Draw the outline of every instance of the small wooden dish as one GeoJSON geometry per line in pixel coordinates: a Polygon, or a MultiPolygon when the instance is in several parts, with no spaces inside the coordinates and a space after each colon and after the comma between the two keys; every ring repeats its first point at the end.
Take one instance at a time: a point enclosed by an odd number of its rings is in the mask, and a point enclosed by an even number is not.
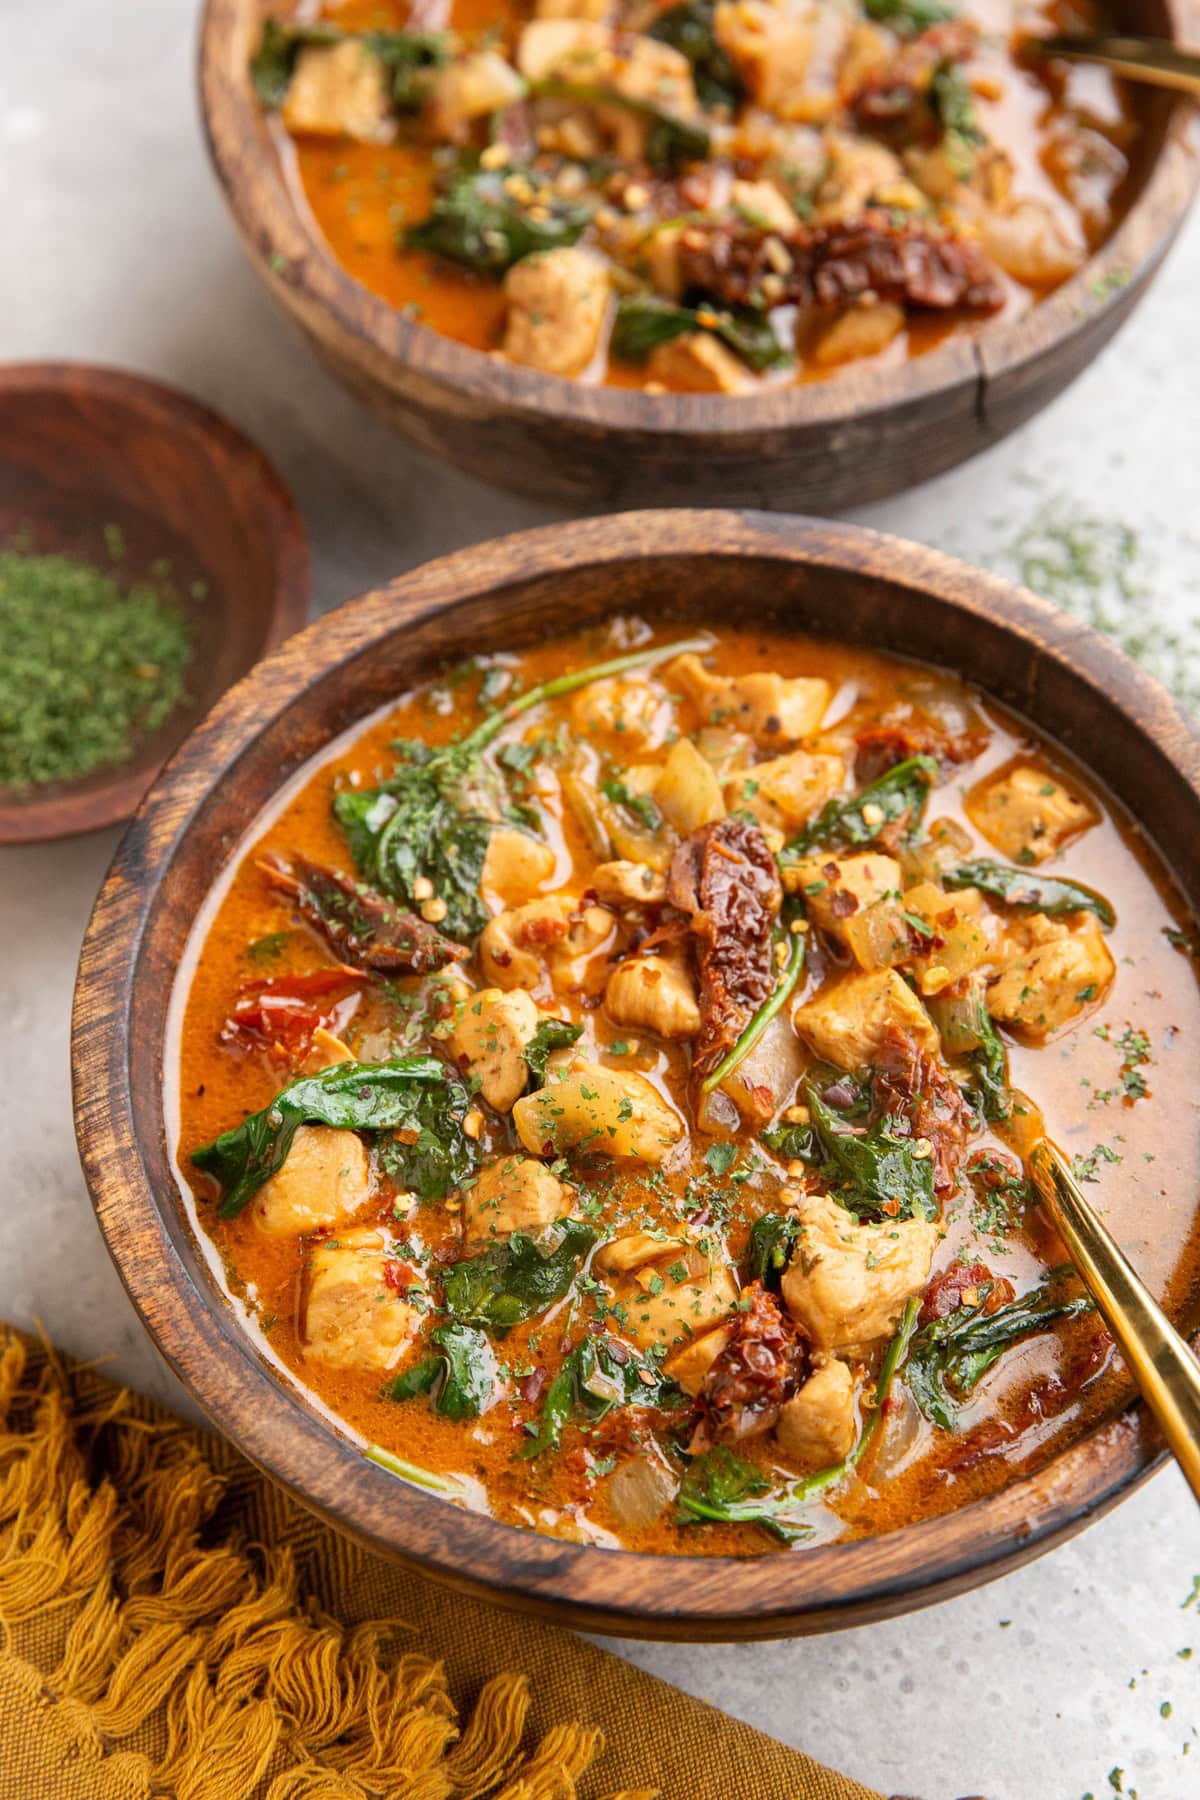
{"type": "Polygon", "coordinates": [[[308,552],[303,524],[286,490],[266,458],[229,423],[182,393],[133,373],[85,365],[50,363],[0,367],[0,547],[24,539],[37,552],[63,553],[112,569],[118,578],[141,579],[162,559],[192,625],[195,649],[186,676],[189,699],[137,745],[132,759],[73,782],[19,790],[0,788],[0,844],[44,840],[98,829],[128,817],[164,760],[229,685],[306,620],[309,591],[308,552]],[[111,562],[106,537],[115,527],[125,546],[119,563],[111,562]]]}
{"type": "MultiPolygon", "coordinates": [[[[206,0],[200,47],[201,98],[211,153],[249,259],[276,302],[303,331],[317,355],[359,398],[415,443],[487,482],[581,507],[694,504],[776,506],[828,514],[884,496],[955,466],[1027,420],[1084,370],[1141,298],[1185,216],[1200,177],[1188,105],[1160,93],[1151,98],[1126,214],[1113,235],[1077,275],[1022,318],[954,336],[939,348],[894,368],[847,370],[833,378],[744,397],[665,394],[584,385],[510,364],[447,339],[374,296],[337,265],[280,160],[269,123],[252,89],[248,67],[265,17],[281,11],[281,0],[206,0]]],[[[1142,0],[1123,9],[1139,31],[1184,43],[1196,0],[1142,0]]]]}
{"type": "Polygon", "coordinates": [[[631,609],[682,624],[739,616],[915,657],[972,678],[1082,755],[1161,846],[1189,903],[1200,912],[1200,743],[1170,696],[1108,643],[1023,590],[932,551],[854,528],[733,512],[646,512],[522,533],[433,563],[328,615],[260,666],[223,700],[162,774],[131,823],[98,901],[82,950],[72,1031],[76,1129],[89,1188],[111,1255],[152,1337],[218,1427],[314,1511],[369,1546],[451,1585],[589,1629],[657,1637],[732,1639],[814,1632],[894,1614],[975,1585],[1051,1547],[1114,1503],[1150,1472],[1164,1452],[1142,1409],[1131,1403],[1029,1476],[961,1510],[871,1539],[736,1559],[646,1556],[561,1542],[460,1509],[373,1466],[296,1387],[259,1357],[187,1223],[165,1129],[165,1071],[176,1054],[171,987],[199,908],[260,810],[334,736],[449,660],[526,645],[631,609]]]}

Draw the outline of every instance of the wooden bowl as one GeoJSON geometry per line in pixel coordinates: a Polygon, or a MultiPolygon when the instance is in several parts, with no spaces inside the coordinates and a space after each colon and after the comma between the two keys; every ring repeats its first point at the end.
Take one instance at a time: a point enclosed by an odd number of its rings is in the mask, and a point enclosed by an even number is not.
{"type": "Polygon", "coordinates": [[[182,393],[133,373],[79,364],[53,363],[0,367],[0,546],[26,536],[36,551],[65,553],[138,578],[164,558],[193,628],[194,653],[186,674],[189,698],[153,733],[140,740],[130,761],[101,769],[80,780],[19,791],[0,787],[0,844],[50,839],[108,826],[128,817],[166,757],[229,685],[306,620],[309,591],[308,554],[303,524],[285,488],[267,459],[229,423],[182,393]],[[110,564],[105,530],[114,526],[122,535],[126,550],[119,566],[110,564]]]}
{"type": "MultiPolygon", "coordinates": [[[[200,51],[201,98],[211,153],[249,259],[278,304],[300,327],[320,359],[363,401],[416,443],[481,479],[536,496],[590,506],[695,504],[781,506],[828,513],[884,496],[960,463],[1021,424],[1086,368],[1143,294],[1187,212],[1200,171],[1189,137],[1191,109],[1160,94],[1151,98],[1129,210],[1113,236],[1074,278],[1017,322],[989,325],[895,368],[849,370],[832,379],[745,397],[676,395],[587,386],[512,365],[443,337],[374,296],[337,265],[279,159],[273,131],[250,87],[249,61],[265,16],[280,12],[280,0],[206,0],[200,51]]],[[[1131,0],[1124,10],[1140,30],[1185,41],[1200,39],[1199,0],[1131,0]]]]}
{"type": "Polygon", "coordinates": [[[1079,752],[1161,845],[1187,897],[1200,910],[1200,744],[1170,696],[1108,643],[1023,590],[932,551],[854,528],[749,513],[641,512],[518,534],[435,562],[322,618],[234,687],[163,772],[131,823],[98,901],[82,950],[72,1031],[76,1126],[87,1183],[112,1257],[152,1337],[218,1427],[314,1511],[369,1546],[453,1586],[593,1630],[650,1636],[729,1639],[811,1632],[889,1615],[971,1586],[1043,1551],[1110,1506],[1148,1474],[1163,1452],[1140,1407],[1130,1405],[1030,1477],[959,1511],[870,1540],[739,1559],[667,1558],[568,1544],[461,1510],[376,1468],[256,1352],[186,1222],[164,1128],[164,1066],[175,1056],[171,987],[198,908],[262,806],[337,734],[445,662],[472,652],[517,648],[630,608],[686,623],[739,613],[940,664],[978,682],[1079,752]]]}

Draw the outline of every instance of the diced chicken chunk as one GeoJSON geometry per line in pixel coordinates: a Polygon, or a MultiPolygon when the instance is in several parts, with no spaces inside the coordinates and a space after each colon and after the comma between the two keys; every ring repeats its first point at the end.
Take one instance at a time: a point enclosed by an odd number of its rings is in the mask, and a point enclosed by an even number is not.
{"type": "Polygon", "coordinates": [[[535,0],[534,15],[537,19],[554,20],[584,20],[598,22],[607,19],[613,10],[612,0],[535,0]]]}
{"type": "Polygon", "coordinates": [[[552,1065],[545,1087],[517,1101],[512,1113],[520,1140],[534,1154],[555,1155],[579,1146],[594,1154],[660,1163],[683,1134],[683,1122],[646,1077],[635,1071],[615,1071],[575,1056],[561,1065],[552,1065]]]}
{"type": "Polygon", "coordinates": [[[737,1300],[737,1284],[729,1264],[682,1238],[665,1241],[637,1231],[600,1248],[593,1265],[608,1280],[625,1311],[629,1333],[642,1349],[678,1344],[711,1331],[734,1310],[737,1300]]]}
{"type": "Polygon", "coordinates": [[[568,15],[542,16],[525,26],[520,35],[517,47],[517,68],[528,81],[540,81],[559,71],[564,63],[580,65],[591,63],[594,71],[598,59],[612,56],[613,32],[607,25],[589,20],[573,13],[568,15]]]}
{"type": "Polygon", "coordinates": [[[767,179],[751,180],[735,180],[732,185],[731,198],[733,209],[754,225],[786,237],[796,230],[798,221],[794,211],[775,183],[767,179]]]}
{"type": "Polygon", "coordinates": [[[765,0],[720,0],[715,11],[715,36],[732,61],[749,95],[760,107],[785,119],[805,116],[804,94],[813,48],[813,28],[808,18],[765,0]]]}
{"type": "Polygon", "coordinates": [[[510,269],[503,282],[509,306],[502,352],[511,361],[556,375],[578,376],[592,363],[600,347],[609,311],[609,278],[604,263],[587,249],[564,247],[523,258],[510,269]]]}
{"type": "Polygon", "coordinates": [[[904,172],[898,157],[883,145],[872,140],[839,133],[829,133],[826,137],[828,169],[818,193],[815,216],[818,221],[847,219],[860,215],[870,202],[883,199],[890,189],[904,181],[904,172]]]}
{"type": "Polygon", "coordinates": [[[287,132],[301,136],[346,137],[365,142],[382,142],[392,137],[394,127],[386,69],[382,61],[358,41],[349,40],[334,46],[307,46],[300,50],[280,115],[287,132]]]}
{"type": "Polygon", "coordinates": [[[1088,254],[1084,245],[1068,236],[1064,226],[1048,207],[1038,200],[1024,199],[1006,208],[985,213],[980,222],[982,246],[988,256],[1006,273],[1017,281],[1034,286],[1048,286],[1064,281],[1081,267],[1088,254]]]}
{"type": "Polygon", "coordinates": [[[929,931],[928,948],[910,960],[921,993],[932,996],[979,969],[995,956],[1001,935],[1000,923],[978,890],[969,888],[946,893],[928,881],[908,889],[903,898],[904,908],[912,917],[923,921],[929,931]]]}
{"type": "Polygon", "coordinates": [[[587,736],[616,734],[624,748],[640,750],[655,748],[665,740],[673,722],[673,710],[665,690],[653,680],[635,676],[609,678],[591,683],[574,697],[571,708],[573,722],[580,733],[587,736]]]}
{"type": "Polygon", "coordinates": [[[488,923],[479,939],[479,955],[486,978],[497,987],[535,990],[547,980],[560,993],[580,989],[587,985],[593,960],[613,945],[615,916],[604,907],[583,904],[567,895],[554,894],[502,913],[488,923]]]}
{"type": "Polygon", "coordinates": [[[334,1367],[387,1371],[395,1365],[421,1324],[423,1313],[389,1286],[385,1273],[387,1247],[384,1236],[378,1229],[364,1228],[346,1232],[314,1248],[310,1266],[304,1332],[306,1355],[334,1367]]]}
{"type": "Polygon", "coordinates": [[[660,904],[666,898],[666,879],[664,873],[646,864],[630,860],[617,860],[598,865],[593,871],[591,885],[599,900],[609,905],[633,904],[644,905],[660,904]]]}
{"type": "Polygon", "coordinates": [[[727,1327],[719,1325],[686,1343],[666,1359],[663,1366],[664,1374],[679,1385],[685,1392],[694,1397],[701,1391],[707,1373],[729,1343],[732,1335],[727,1327]]]}
{"type": "Polygon", "coordinates": [[[726,797],[729,807],[748,810],[767,827],[791,833],[807,823],[840,788],[844,778],[845,766],[840,755],[798,750],[739,772],[726,783],[726,797]]]}
{"type": "Polygon", "coordinates": [[[473,121],[501,111],[520,100],[525,92],[525,84],[514,68],[496,50],[486,49],[453,61],[437,72],[432,81],[428,113],[431,131],[435,137],[461,143],[466,142],[473,121]]]}
{"type": "Polygon", "coordinates": [[[500,826],[490,834],[481,874],[481,890],[486,903],[499,908],[520,906],[530,900],[554,872],[557,860],[551,847],[522,831],[500,826]]]}
{"type": "Polygon", "coordinates": [[[317,1125],[301,1125],[296,1132],[286,1159],[281,1168],[262,1185],[252,1202],[252,1215],[257,1228],[269,1236],[297,1235],[337,1224],[355,1214],[370,1194],[370,1169],[368,1155],[359,1137],[352,1131],[317,1125]]]}
{"type": "Polygon", "coordinates": [[[852,306],[821,334],[812,352],[815,362],[822,367],[834,367],[846,362],[880,353],[890,345],[905,327],[906,317],[903,307],[893,302],[877,300],[865,305],[852,306]]]}
{"type": "Polygon", "coordinates": [[[782,1453],[798,1467],[827,1467],[842,1461],[854,1446],[857,1430],[854,1377],[848,1364],[832,1357],[813,1373],[793,1398],[784,1405],[776,1429],[776,1440],[782,1453]]]}
{"type": "Polygon", "coordinates": [[[543,1163],[514,1155],[503,1157],[489,1164],[464,1196],[464,1228],[468,1241],[475,1242],[508,1236],[514,1231],[531,1234],[570,1214],[571,1205],[568,1191],[543,1163]]]}
{"type": "Polygon", "coordinates": [[[746,365],[713,333],[705,331],[687,332],[655,347],[646,362],[649,378],[673,390],[694,393],[716,393],[737,394],[749,391],[755,386],[755,381],[746,365]]]}
{"type": "Polygon", "coordinates": [[[1006,962],[1002,975],[987,990],[987,1004],[992,1016],[1020,1028],[1033,1037],[1041,1037],[1061,1028],[1097,1000],[1103,999],[1115,975],[1115,964],[1097,922],[1086,915],[1076,915],[1071,923],[1037,914],[1009,929],[1009,942],[1015,952],[1006,962]]]}
{"type": "Polygon", "coordinates": [[[449,1039],[449,1048],[466,1073],[476,1080],[484,1100],[497,1111],[507,1112],[527,1086],[529,1072],[524,1053],[537,1030],[541,1017],[531,996],[524,989],[487,988],[475,994],[461,1007],[449,1039]]]}
{"type": "Polygon", "coordinates": [[[667,673],[702,708],[709,723],[722,723],[747,732],[768,745],[795,743],[812,735],[818,728],[831,698],[830,684],[822,678],[787,677],[765,671],[734,677],[714,675],[693,652],[674,659],[667,673]]]}
{"type": "Polygon", "coordinates": [[[799,1325],[820,1349],[836,1350],[869,1343],[894,1331],[906,1301],[926,1286],[939,1233],[938,1225],[922,1219],[863,1224],[828,1196],[808,1194],[798,1202],[801,1231],[794,1255],[780,1283],[785,1303],[799,1325]]]}
{"type": "Polygon", "coordinates": [[[679,946],[666,949],[660,954],[631,956],[619,963],[610,975],[605,992],[605,1009],[614,1023],[652,1031],[667,1039],[687,1039],[696,1035],[700,1026],[700,1012],[696,987],[685,951],[679,946]]]}
{"type": "Polygon", "coordinates": [[[900,894],[903,874],[897,861],[881,853],[871,851],[839,857],[827,854],[808,857],[790,866],[785,872],[785,884],[789,891],[802,894],[809,919],[840,942],[848,943],[847,928],[850,921],[886,896],[900,894]]]}
{"type": "Polygon", "coordinates": [[[1097,823],[1097,816],[1091,806],[1071,794],[1058,780],[1036,767],[1018,764],[974,787],[966,799],[968,818],[993,846],[1012,861],[1028,864],[1040,863],[1055,855],[1068,841],[1097,823]]]}
{"type": "Polygon", "coordinates": [[[916,995],[893,968],[854,974],[826,987],[814,999],[796,1010],[792,1022],[819,1057],[849,1071],[874,1060],[889,1028],[898,1028],[929,1054],[936,1054],[939,1042],[937,1031],[916,995]]]}

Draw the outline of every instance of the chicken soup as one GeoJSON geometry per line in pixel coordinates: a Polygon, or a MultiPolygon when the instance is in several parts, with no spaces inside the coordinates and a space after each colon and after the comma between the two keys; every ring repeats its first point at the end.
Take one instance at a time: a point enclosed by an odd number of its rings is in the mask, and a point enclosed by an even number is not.
{"type": "Polygon", "coordinates": [[[625,620],[519,654],[484,655],[406,694],[303,773],[256,826],[198,922],[178,1050],[179,1160],[210,1255],[260,1345],[374,1461],[503,1520],[582,1542],[681,1553],[745,1553],[879,1532],[959,1506],[1038,1466],[1129,1397],[1112,1345],[1031,1193],[1026,1158],[1044,1131],[1071,1153],[1154,1290],[1176,1309],[1192,1303],[1195,1269],[1197,989],[1191,932],[1163,868],[1110,798],[1060,751],[953,677],[887,657],[776,632],[681,632],[625,620]]]}
{"type": "Polygon", "coordinates": [[[280,147],[316,223],[341,265],[376,294],[456,340],[551,375],[662,390],[738,395],[871,362],[894,363],[996,316],[1014,317],[1076,272],[1120,216],[1139,130],[1138,106],[1106,71],[1027,56],[1019,36],[1094,23],[1091,0],[1040,0],[1019,10],[1005,0],[447,0],[346,0],[268,22],[253,67],[257,93],[279,122],[280,147]]]}

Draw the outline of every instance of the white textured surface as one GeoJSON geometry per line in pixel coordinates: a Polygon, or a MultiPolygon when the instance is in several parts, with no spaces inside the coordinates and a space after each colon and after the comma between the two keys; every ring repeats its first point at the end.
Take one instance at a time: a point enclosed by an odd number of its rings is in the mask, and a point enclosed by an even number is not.
{"type": "MultiPolygon", "coordinates": [[[[74,357],[126,364],[174,380],[229,413],[275,458],[309,520],[322,608],[446,549],[561,514],[491,492],[424,462],[375,425],[306,357],[245,269],[204,159],[192,92],[193,0],[2,0],[0,7],[0,358],[74,357]]],[[[1172,1471],[1061,1552],[978,1593],[890,1624],[784,1646],[622,1646],[634,1660],[884,1790],[939,1800],[984,1793],[992,1800],[1101,1800],[1116,1764],[1142,1800],[1187,1800],[1200,1794],[1200,1744],[1186,1757],[1200,1727],[1200,1612],[1181,1608],[1200,1563],[1200,1529],[1181,1479],[1172,1471]]],[[[186,1403],[130,1310],[98,1239],[78,1169],[71,1128],[66,1039],[74,961],[93,895],[116,840],[110,835],[0,855],[0,1317],[34,1320],[76,1353],[113,1357],[117,1372],[178,1406],[186,1403]]],[[[980,556],[1007,538],[1047,493],[1064,494],[1136,526],[1158,554],[1157,602],[1182,623],[1200,587],[1196,489],[1200,460],[1200,217],[1196,217],[1143,310],[1086,377],[1030,427],[958,472],[861,515],[868,522],[980,556]]],[[[691,1800],[705,1800],[700,1770],[691,1800]]]]}

